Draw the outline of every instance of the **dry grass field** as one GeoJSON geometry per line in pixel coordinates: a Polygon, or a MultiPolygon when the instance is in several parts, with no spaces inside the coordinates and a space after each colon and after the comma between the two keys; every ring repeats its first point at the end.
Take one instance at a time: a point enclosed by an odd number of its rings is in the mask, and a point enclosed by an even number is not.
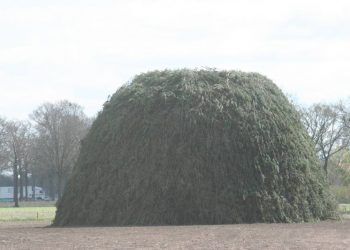
{"type": "Polygon", "coordinates": [[[38,203],[23,203],[21,208],[11,208],[9,204],[1,204],[0,209],[0,248],[5,250],[14,249],[277,249],[350,249],[350,205],[341,203],[339,210],[344,213],[341,221],[328,221],[316,223],[292,224],[250,224],[203,226],[167,226],[145,227],[85,227],[55,228],[49,227],[56,211],[52,203],[38,203]]]}
{"type": "Polygon", "coordinates": [[[26,222],[21,221],[15,222],[0,222],[0,249],[116,249],[274,249],[278,250],[283,249],[349,249],[350,243],[350,219],[340,221],[329,221],[317,223],[291,224],[251,224],[204,226],[169,226],[147,227],[114,227],[54,228],[46,227],[50,224],[46,221],[26,222]]]}

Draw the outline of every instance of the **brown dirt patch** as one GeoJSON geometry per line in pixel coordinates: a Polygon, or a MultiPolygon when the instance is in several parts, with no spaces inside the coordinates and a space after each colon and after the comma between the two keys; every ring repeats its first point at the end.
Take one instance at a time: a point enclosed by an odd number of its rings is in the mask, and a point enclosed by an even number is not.
{"type": "Polygon", "coordinates": [[[170,226],[148,227],[95,227],[73,228],[47,228],[48,222],[0,222],[0,249],[116,249],[279,249],[350,249],[350,219],[342,221],[331,221],[316,223],[294,224],[255,224],[200,226],[170,226]]]}

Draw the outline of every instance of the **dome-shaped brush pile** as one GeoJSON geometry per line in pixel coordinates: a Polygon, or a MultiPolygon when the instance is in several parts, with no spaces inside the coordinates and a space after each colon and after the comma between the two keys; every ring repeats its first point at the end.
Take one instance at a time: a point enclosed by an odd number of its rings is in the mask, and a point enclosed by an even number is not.
{"type": "Polygon", "coordinates": [[[332,215],[334,210],[324,175],[318,165],[313,146],[299,119],[298,114],[280,90],[268,79],[258,74],[231,71],[199,70],[152,71],[136,76],[132,82],[119,89],[105,105],[82,144],[81,152],[72,176],[59,203],[54,225],[169,225],[192,224],[218,224],[252,222],[297,222],[324,219],[332,215]]]}

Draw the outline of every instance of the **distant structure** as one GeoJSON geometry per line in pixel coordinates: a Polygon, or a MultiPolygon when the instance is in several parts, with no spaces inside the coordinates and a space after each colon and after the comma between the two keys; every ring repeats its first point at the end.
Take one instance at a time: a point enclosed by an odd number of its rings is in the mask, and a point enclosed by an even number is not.
{"type": "Polygon", "coordinates": [[[324,174],[319,166],[312,142],[301,122],[298,112],[274,83],[260,74],[235,71],[195,70],[184,69],[148,72],[135,77],[132,82],[119,89],[105,104],[83,142],[80,154],[72,176],[59,203],[54,225],[61,226],[84,225],[172,225],[271,222],[296,222],[324,220],[334,215],[335,208],[324,174]]]}
{"type": "MultiPolygon", "coordinates": [[[[28,198],[32,200],[43,200],[47,199],[44,191],[43,188],[35,186],[36,187],[28,186],[28,198]]],[[[9,187],[0,187],[0,201],[13,201],[14,192],[14,188],[11,186],[7,186],[9,187]]],[[[25,197],[25,190],[23,190],[23,197],[25,197]]],[[[20,190],[18,193],[18,198],[20,195],[20,190]]]]}

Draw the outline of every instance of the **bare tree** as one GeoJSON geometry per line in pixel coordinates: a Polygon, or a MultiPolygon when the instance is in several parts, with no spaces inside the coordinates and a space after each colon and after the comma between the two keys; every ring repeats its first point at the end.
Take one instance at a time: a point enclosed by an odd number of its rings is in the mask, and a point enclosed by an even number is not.
{"type": "Polygon", "coordinates": [[[13,199],[17,208],[18,206],[18,185],[20,168],[26,150],[25,143],[26,145],[25,139],[27,135],[28,131],[27,124],[23,122],[13,121],[3,121],[3,128],[2,149],[3,161],[2,159],[3,164],[3,168],[10,168],[13,173],[13,199]]]}
{"type": "Polygon", "coordinates": [[[331,157],[338,152],[349,146],[350,139],[347,119],[344,112],[345,109],[344,104],[340,103],[335,105],[320,104],[316,104],[306,109],[301,109],[302,120],[311,137],[315,144],[317,153],[320,157],[323,162],[323,168],[327,174],[328,168],[328,164],[331,157]]]}
{"type": "Polygon", "coordinates": [[[343,101],[339,106],[340,112],[342,116],[343,123],[348,134],[350,134],[349,132],[350,128],[350,98],[348,102],[346,103],[348,104],[343,104],[343,101]]]}
{"type": "Polygon", "coordinates": [[[3,167],[3,164],[6,163],[6,152],[6,124],[5,119],[4,119],[0,117],[0,173],[3,167]]]}
{"type": "MultiPolygon", "coordinates": [[[[84,113],[81,106],[67,101],[63,101],[56,103],[45,103],[36,109],[31,116],[31,118],[34,122],[37,135],[36,142],[37,153],[36,156],[37,161],[39,161],[42,168],[46,168],[48,176],[51,180],[51,185],[55,179],[56,181],[56,192],[59,199],[61,196],[64,184],[70,173],[77,158],[80,148],[80,141],[86,134],[90,125],[89,120],[84,113]]],[[[51,198],[54,198],[52,193],[51,191],[51,198]]]]}
{"type": "Polygon", "coordinates": [[[26,122],[25,125],[24,129],[26,130],[24,134],[23,132],[22,145],[22,151],[20,169],[20,195],[21,193],[20,198],[25,198],[25,200],[28,200],[28,189],[29,183],[28,176],[30,172],[30,168],[32,163],[33,163],[33,141],[34,135],[30,123],[26,122]]]}

